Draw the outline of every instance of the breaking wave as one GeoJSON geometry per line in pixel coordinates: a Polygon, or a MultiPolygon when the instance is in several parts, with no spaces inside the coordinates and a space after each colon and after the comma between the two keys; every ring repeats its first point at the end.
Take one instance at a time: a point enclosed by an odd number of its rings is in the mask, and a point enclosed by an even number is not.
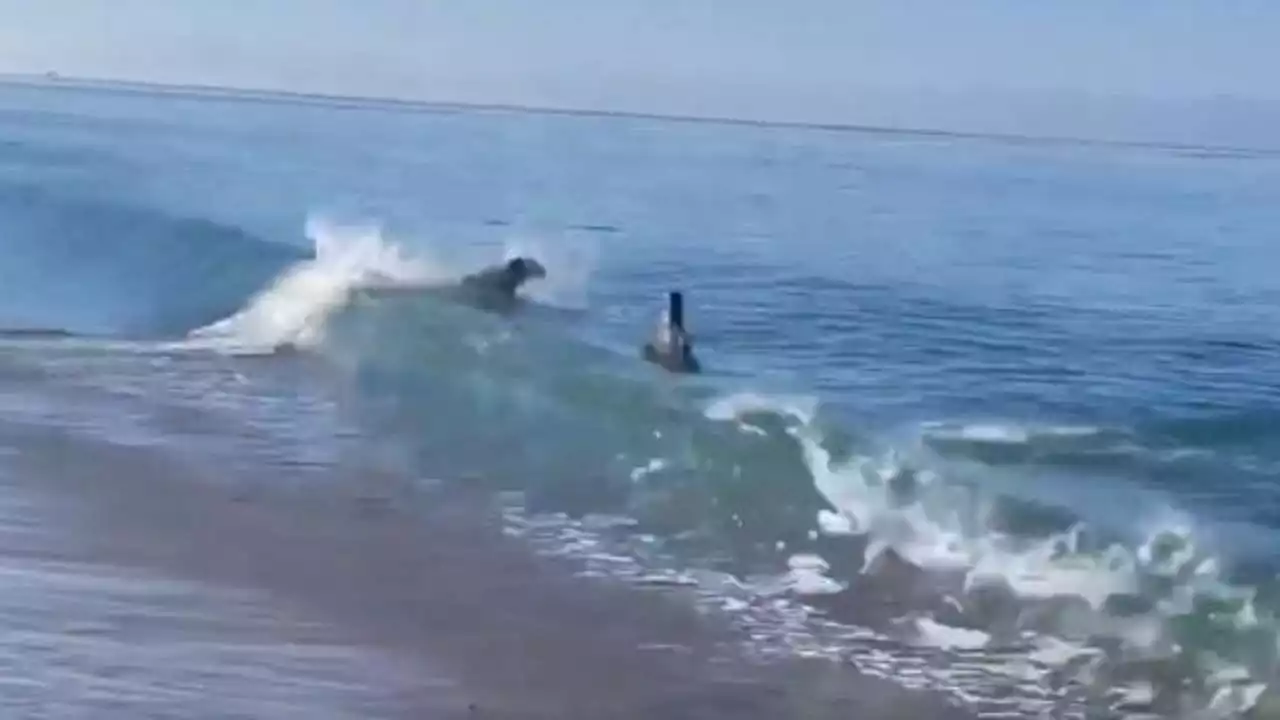
{"type": "Polygon", "coordinates": [[[445,284],[451,277],[439,267],[419,258],[411,258],[398,246],[387,242],[378,227],[343,227],[320,220],[311,220],[306,234],[314,240],[314,257],[293,264],[235,313],[188,333],[188,346],[211,348],[230,352],[269,353],[286,346],[314,348],[323,338],[324,329],[331,315],[348,304],[353,294],[363,288],[428,288],[445,284]]]}
{"type": "MultiPolygon", "coordinates": [[[[1176,705],[1179,710],[1209,710],[1213,716],[1228,716],[1254,707],[1277,673],[1277,605],[1265,588],[1238,583],[1192,519],[1171,509],[1137,520],[1130,534],[1065,516],[1066,528],[1036,521],[1035,508],[1011,503],[980,484],[957,482],[946,459],[928,449],[938,439],[1015,446],[1074,446],[1083,451],[1108,440],[1108,433],[1096,428],[992,426],[924,426],[915,448],[896,447],[878,455],[833,452],[811,405],[783,397],[772,402],[752,394],[720,398],[707,409],[707,417],[733,421],[746,431],[761,414],[788,418],[787,432],[801,447],[807,474],[825,502],[814,521],[824,537],[858,539],[856,544],[836,545],[826,553],[857,555],[856,574],[808,584],[802,594],[876,593],[878,583],[897,593],[902,566],[931,575],[930,592],[912,597],[884,627],[905,640],[943,648],[996,649],[1021,646],[1063,681],[1102,687],[1131,710],[1146,705],[1176,705]]],[[[803,563],[827,571],[842,556],[803,563]]]]}
{"type": "MultiPolygon", "coordinates": [[[[1182,462],[1216,462],[1215,449],[1247,432],[1270,438],[1271,418],[1177,420],[1128,428],[950,420],[871,433],[834,421],[819,398],[735,391],[712,382],[677,386],[633,370],[635,361],[570,338],[555,323],[511,322],[434,299],[432,291],[456,281],[460,269],[389,240],[376,225],[345,226],[313,218],[304,231],[312,247],[264,240],[234,226],[20,188],[0,191],[0,207],[13,247],[0,278],[8,340],[105,335],[157,339],[168,349],[266,355],[288,347],[330,358],[352,373],[371,415],[433,477],[474,478],[521,495],[525,516],[551,515],[575,522],[601,515],[624,517],[624,536],[670,553],[677,565],[721,571],[734,580],[715,584],[724,608],[748,613],[782,597],[820,611],[823,620],[897,642],[890,654],[863,635],[839,652],[872,671],[895,672],[921,660],[910,648],[954,654],[952,671],[980,663],[987,684],[1021,683],[1029,697],[1045,687],[1130,710],[1196,710],[1222,717],[1264,704],[1276,677],[1280,643],[1272,578],[1233,568],[1233,549],[1186,509],[1155,501],[1158,513],[1138,518],[1113,505],[1139,487],[1087,489],[1099,476],[1176,473],[1182,462]],[[103,237],[130,237],[101,251],[103,237]]],[[[534,253],[550,267],[550,282],[533,290],[534,300],[560,308],[587,309],[594,253],[564,253],[527,240],[508,244],[507,254],[534,253]]],[[[930,670],[931,676],[960,693],[972,692],[973,677],[930,670]]]]}

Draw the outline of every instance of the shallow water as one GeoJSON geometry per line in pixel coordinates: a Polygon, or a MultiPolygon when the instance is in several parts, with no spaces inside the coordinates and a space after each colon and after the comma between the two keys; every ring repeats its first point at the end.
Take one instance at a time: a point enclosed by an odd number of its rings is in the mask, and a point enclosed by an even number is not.
{"type": "MultiPolygon", "coordinates": [[[[627,630],[597,645],[586,619],[553,667],[575,672],[595,652],[598,678],[636,677],[594,697],[639,702],[666,677],[637,649],[685,632],[680,607],[702,619],[690,678],[707,678],[704,700],[666,699],[668,709],[745,705],[793,714],[835,712],[853,687],[864,714],[890,716],[902,685],[934,714],[948,702],[972,710],[1226,715],[1270,700],[1277,667],[1276,572],[1280,284],[1270,269],[1280,159],[1268,154],[1235,154],[513,113],[411,111],[6,87],[0,90],[0,291],[0,378],[6,507],[34,507],[5,517],[77,517],[37,533],[6,520],[7,571],[31,578],[18,607],[143,571],[221,607],[228,631],[285,647],[294,617],[282,609],[266,629],[239,618],[219,593],[253,593],[263,608],[390,576],[361,574],[363,552],[452,564],[468,598],[498,615],[541,595],[543,613],[511,627],[533,647],[579,612],[627,630]],[[515,252],[537,255],[551,273],[513,316],[486,314],[429,289],[515,252]],[[705,375],[668,377],[638,360],[636,348],[672,287],[684,288],[705,375]],[[193,527],[208,502],[210,527],[244,534],[213,552],[219,533],[193,527]],[[509,563],[532,563],[523,583],[491,585],[509,563]],[[374,280],[428,289],[384,295],[357,289],[374,280]],[[751,682],[727,686],[708,669],[728,666],[751,682]],[[590,601],[621,581],[632,600],[590,601]],[[813,704],[772,706],[759,695],[813,698],[813,704]],[[468,556],[417,545],[471,542],[468,556]],[[59,552],[75,559],[72,571],[45,568],[59,552]],[[329,567],[321,547],[350,554],[329,567]],[[360,523],[384,517],[388,535],[360,523]]],[[[476,699],[502,698],[504,712],[537,712],[522,660],[494,661],[497,637],[439,587],[388,585],[388,595],[311,605],[335,634],[331,659],[353,713],[463,712],[476,699]],[[415,599],[489,641],[418,643],[407,652],[449,691],[361,678],[361,669],[399,652],[387,629],[410,619],[378,603],[415,599]]],[[[283,649],[238,691],[221,675],[203,691],[254,717],[283,713],[273,686],[321,682],[283,649]]],[[[160,715],[188,701],[108,684],[105,689],[160,715]]],[[[112,644],[130,642],[93,604],[49,609],[53,616],[103,623],[112,644]]],[[[165,661],[142,653],[135,661],[138,687],[198,682],[163,677],[165,661]]],[[[29,682],[37,702],[50,702],[60,675],[46,670],[29,682]]],[[[65,702],[72,713],[107,701],[88,691],[65,702]]],[[[144,590],[136,606],[174,601],[144,590]]],[[[85,678],[113,672],[87,659],[85,678]]],[[[155,635],[182,635],[157,619],[155,635]]]]}

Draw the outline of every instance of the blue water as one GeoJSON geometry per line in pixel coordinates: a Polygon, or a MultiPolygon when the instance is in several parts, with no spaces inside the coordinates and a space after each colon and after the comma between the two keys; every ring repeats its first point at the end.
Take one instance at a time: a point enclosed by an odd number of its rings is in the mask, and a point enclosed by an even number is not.
{"type": "MultiPolygon", "coordinates": [[[[365,451],[423,477],[484,485],[516,503],[512,519],[624,517],[603,535],[620,547],[658,547],[667,571],[716,568],[758,591],[822,609],[831,620],[918,649],[962,643],[954,668],[985,655],[990,670],[1028,661],[1094,706],[1226,712],[1269,700],[1280,650],[1273,583],[1280,553],[1280,294],[1274,238],[1280,223],[1280,155],[502,112],[415,110],[6,87],[0,91],[0,319],[6,330],[55,330],[67,337],[8,334],[2,350],[11,386],[21,367],[46,369],[22,398],[57,397],[70,377],[118,388],[134,377],[133,403],[181,394],[161,376],[136,380],[157,358],[252,357],[298,368],[317,387],[339,387],[365,451]],[[383,297],[359,289],[375,275],[408,285],[441,284],[516,251],[539,256],[551,273],[514,317],[498,317],[422,292],[383,297]],[[684,288],[705,376],[673,378],[638,361],[635,348],[653,324],[667,289],[684,288]],[[902,567],[929,577],[927,594],[903,591],[902,567]]],[[[297,387],[268,373],[253,392],[271,399],[270,442],[295,442],[319,463],[336,463],[338,433],[297,387]]],[[[221,385],[216,394],[183,396],[187,408],[236,415],[260,407],[221,385]]],[[[178,453],[198,451],[164,424],[147,429],[178,453]]]]}

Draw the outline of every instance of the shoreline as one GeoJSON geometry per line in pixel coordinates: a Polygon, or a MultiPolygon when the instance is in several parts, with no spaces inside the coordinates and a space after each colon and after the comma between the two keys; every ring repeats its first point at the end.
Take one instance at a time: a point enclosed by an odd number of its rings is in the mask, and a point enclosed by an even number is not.
{"type": "Polygon", "coordinates": [[[698,717],[773,720],[786,717],[943,718],[967,718],[972,715],[942,697],[863,675],[847,664],[799,659],[759,663],[734,650],[741,639],[727,625],[660,590],[575,576],[570,564],[538,556],[515,539],[504,537],[483,493],[451,491],[424,496],[401,478],[343,475],[350,485],[292,492],[274,490],[265,478],[251,479],[250,491],[154,450],[119,446],[51,429],[2,425],[0,429],[17,449],[18,476],[32,479],[61,527],[73,526],[73,561],[134,570],[204,585],[265,594],[290,613],[377,656],[400,658],[410,676],[421,670],[456,681],[459,692],[417,698],[405,717],[445,711],[483,718],[601,718],[698,717]]]}

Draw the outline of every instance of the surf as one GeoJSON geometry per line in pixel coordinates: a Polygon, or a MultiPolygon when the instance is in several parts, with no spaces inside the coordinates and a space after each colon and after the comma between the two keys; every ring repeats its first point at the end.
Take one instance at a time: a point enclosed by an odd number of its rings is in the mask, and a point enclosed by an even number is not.
{"type": "MultiPolygon", "coordinates": [[[[689,569],[727,553],[746,591],[759,597],[787,597],[906,646],[983,654],[966,660],[1031,689],[1046,677],[1060,677],[1082,689],[1104,676],[1113,702],[1178,693],[1199,707],[1239,713],[1258,703],[1276,670],[1274,655],[1255,651],[1280,642],[1274,610],[1254,586],[1231,571],[1229,549],[1214,547],[1213,530],[1172,504],[1157,504],[1136,526],[1120,527],[1043,490],[1035,474],[1075,464],[1123,463],[1142,452],[1143,431],[1050,423],[941,421],[866,437],[829,418],[818,396],[734,391],[714,382],[668,391],[630,355],[600,351],[553,324],[530,327],[444,303],[392,303],[362,310],[352,298],[371,286],[415,292],[456,282],[461,273],[408,253],[371,227],[352,229],[312,223],[316,257],[295,264],[229,317],[194,331],[188,341],[226,352],[271,352],[287,343],[355,367],[364,402],[392,407],[400,439],[435,477],[457,477],[482,460],[488,486],[520,492],[532,512],[615,513],[656,532],[657,542],[689,569]],[[903,571],[935,578],[890,618],[854,610],[858,593],[900,593],[903,571]],[[1185,673],[1191,689],[1177,690],[1162,673],[1185,673]]],[[[964,678],[939,675],[938,682],[968,693],[964,678]]],[[[841,651],[867,662],[877,661],[856,644],[841,651]]]]}
{"type": "Polygon", "coordinates": [[[442,286],[450,276],[423,259],[409,258],[402,248],[385,240],[377,226],[340,226],[321,219],[311,219],[305,233],[314,241],[314,257],[292,265],[251,298],[236,313],[188,332],[187,346],[241,353],[271,353],[282,347],[314,348],[323,340],[326,324],[334,313],[347,305],[355,292],[366,287],[418,289],[442,286]]]}
{"type": "MultiPolygon", "coordinates": [[[[1100,676],[1129,677],[1109,689],[1128,699],[1176,692],[1160,673],[1191,670],[1193,705],[1228,714],[1249,711],[1278,672],[1275,652],[1256,652],[1260,647],[1275,648],[1280,635],[1275,605],[1229,572],[1228,562],[1197,521],[1169,506],[1139,517],[1135,533],[1119,527],[1096,527],[1078,517],[1065,528],[1013,522],[996,489],[962,482],[946,459],[928,451],[930,435],[1009,445],[1079,442],[1108,435],[1095,428],[974,425],[948,428],[922,425],[917,446],[891,445],[884,453],[834,452],[819,419],[817,401],[747,394],[722,397],[706,409],[708,419],[735,424],[740,432],[758,434],[760,416],[786,418],[787,432],[801,447],[806,475],[825,502],[813,519],[820,537],[858,539],[858,544],[834,545],[858,560],[854,577],[827,574],[828,563],[845,560],[829,550],[805,566],[819,570],[824,582],[811,581],[801,595],[819,596],[887,582],[901,563],[941,578],[932,599],[917,599],[917,607],[892,621],[889,634],[917,644],[997,650],[1025,646],[1038,660],[1037,677],[1053,672],[1086,684],[1100,676]],[[992,616],[992,600],[1002,595],[1009,600],[992,616]],[[1164,668],[1149,675],[1136,668],[1164,668]]],[[[997,670],[1008,673],[1018,668],[996,662],[997,670]]]]}
{"type": "MultiPolygon", "coordinates": [[[[579,552],[599,571],[643,584],[686,587],[744,627],[754,652],[817,656],[1003,707],[1068,713],[1082,705],[1234,712],[1267,705],[1276,673],[1275,591],[1270,568],[1251,569],[1214,515],[1228,501],[1267,513],[1273,427],[1267,370],[1275,345],[1251,328],[1227,345],[1208,348],[1187,324],[1182,288],[1203,286],[1264,317],[1271,277],[1215,279],[1207,269],[1222,258],[1188,257],[1181,285],[1148,274],[1155,300],[1130,293],[1133,267],[1090,235],[1100,221],[1164,222],[1157,244],[1221,219],[1168,202],[1149,215],[1075,217],[1038,182],[1014,183],[974,145],[957,145],[975,179],[928,231],[967,232],[942,216],[1012,207],[980,194],[992,186],[1014,194],[1034,235],[965,246],[966,269],[1005,273],[1018,262],[1013,284],[973,282],[913,224],[896,222],[921,196],[899,184],[867,184],[852,202],[815,202],[847,179],[814,163],[794,193],[775,193],[742,218],[740,171],[774,173],[742,144],[692,157],[707,174],[663,176],[657,185],[698,201],[672,204],[665,195],[602,203],[590,175],[565,174],[552,192],[519,178],[520,192],[495,201],[484,196],[529,158],[466,167],[486,181],[448,188],[451,164],[401,165],[410,181],[367,186],[369,157],[400,163],[405,145],[362,129],[346,143],[323,141],[283,161],[290,168],[333,163],[281,193],[276,172],[231,159],[222,178],[242,178],[255,206],[200,213],[201,199],[163,193],[176,207],[154,207],[110,164],[88,183],[0,186],[0,224],[9,252],[0,269],[0,328],[59,329],[69,336],[13,334],[0,344],[30,367],[60,367],[59,383],[101,371],[104,393],[128,394],[139,405],[169,393],[162,357],[130,362],[134,352],[190,353],[184,403],[212,407],[248,383],[287,377],[337,391],[331,404],[303,404],[291,383],[272,396],[275,422],[319,455],[337,455],[347,439],[306,410],[359,420],[368,455],[390,458],[435,483],[490,491],[508,510],[512,532],[547,533],[550,553],[579,552]],[[712,362],[702,378],[673,377],[637,360],[635,351],[672,286],[689,290],[712,362]],[[434,289],[516,254],[538,257],[550,269],[548,283],[529,287],[530,311],[502,317],[449,301],[434,289]],[[1036,230],[1077,230],[1086,263],[1049,291],[1035,283],[1049,263],[1037,254],[1002,255],[1003,243],[1031,249],[1036,230]],[[313,199],[373,198],[405,225],[327,222],[318,209],[295,228],[313,199]],[[570,241],[570,227],[592,214],[609,219],[614,251],[595,278],[596,257],[570,241]],[[486,217],[517,217],[524,202],[547,203],[541,230],[486,223],[486,217]],[[68,348],[121,353],[97,364],[68,363],[68,348]],[[424,208],[424,197],[444,197],[450,212],[424,208]],[[1099,306],[1121,300],[1123,323],[1099,306]]],[[[914,179],[938,172],[951,146],[921,152],[859,138],[792,135],[800,158],[821,158],[835,149],[914,179]]],[[[227,139],[221,131],[192,136],[198,163],[169,170],[164,150],[160,182],[182,188],[227,139]]],[[[414,118],[393,127],[397,139],[476,138],[462,117],[418,136],[414,118]]],[[[655,131],[651,141],[687,157],[684,136],[655,131]]],[[[647,167],[622,143],[607,168],[647,167]]],[[[1255,530],[1274,560],[1274,521],[1255,530]]],[[[1195,184],[1214,175],[1201,167],[1195,175],[1153,174],[1195,184]]],[[[653,177],[624,176],[644,193],[653,177]]],[[[1080,193],[1074,184],[1050,183],[1055,192],[1080,193]]],[[[254,157],[235,144],[225,158],[254,157]]],[[[271,127],[286,134],[296,118],[271,127]]]]}

